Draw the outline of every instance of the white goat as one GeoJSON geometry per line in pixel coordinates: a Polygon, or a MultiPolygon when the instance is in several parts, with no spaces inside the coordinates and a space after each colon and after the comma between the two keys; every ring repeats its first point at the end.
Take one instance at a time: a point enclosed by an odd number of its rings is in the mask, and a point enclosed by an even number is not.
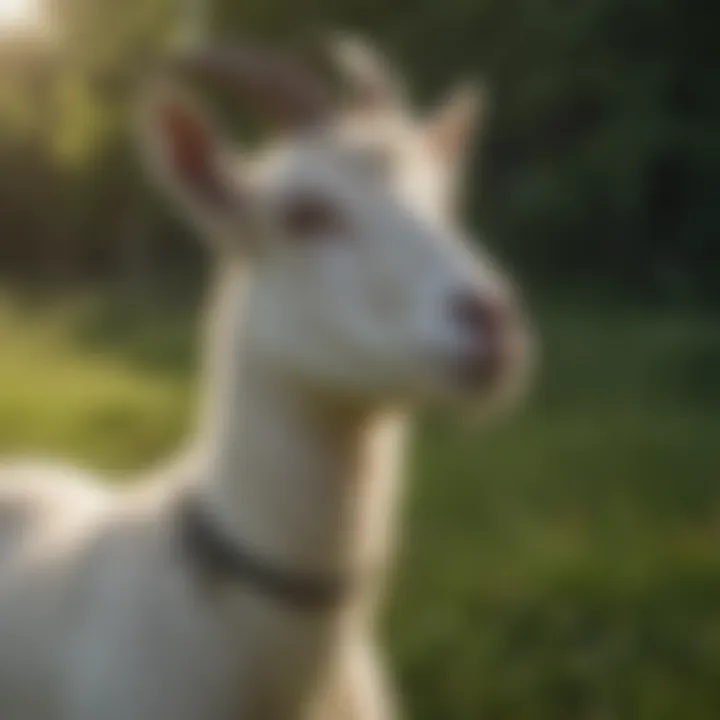
{"type": "Polygon", "coordinates": [[[200,52],[167,68],[144,104],[143,133],[153,158],[152,169],[213,243],[219,273],[210,315],[209,355],[198,439],[190,451],[151,481],[105,490],[72,472],[8,464],[0,504],[0,718],[13,720],[390,720],[397,712],[374,649],[373,620],[392,543],[407,417],[418,403],[478,398],[481,405],[508,390],[524,364],[526,334],[507,281],[466,243],[451,214],[453,188],[473,123],[474,104],[464,91],[428,121],[409,118],[394,80],[374,53],[358,43],[344,43],[341,58],[355,89],[346,105],[335,113],[316,84],[293,64],[256,49],[200,52]],[[257,159],[236,162],[202,112],[166,78],[176,76],[218,80],[241,91],[279,120],[286,137],[257,159]]]}

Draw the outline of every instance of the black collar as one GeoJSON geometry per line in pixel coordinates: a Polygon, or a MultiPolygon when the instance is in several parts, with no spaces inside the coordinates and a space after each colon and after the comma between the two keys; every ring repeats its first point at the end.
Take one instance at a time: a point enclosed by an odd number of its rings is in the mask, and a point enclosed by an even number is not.
{"type": "Polygon", "coordinates": [[[181,503],[179,515],[180,544],[185,557],[212,583],[246,583],[259,592],[291,608],[306,611],[327,611],[339,608],[350,593],[350,584],[347,578],[329,575],[325,576],[294,572],[270,565],[239,544],[226,538],[209,515],[200,498],[189,494],[181,503]]]}

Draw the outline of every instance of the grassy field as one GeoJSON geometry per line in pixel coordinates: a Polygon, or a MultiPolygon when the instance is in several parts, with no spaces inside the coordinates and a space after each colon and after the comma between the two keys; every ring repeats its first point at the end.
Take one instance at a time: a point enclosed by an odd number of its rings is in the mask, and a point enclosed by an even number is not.
{"type": "MultiPolygon", "coordinates": [[[[486,432],[436,419],[427,420],[416,444],[405,549],[386,626],[395,662],[414,720],[717,720],[720,716],[720,319],[619,308],[598,310],[576,308],[543,312],[538,321],[545,346],[541,381],[528,407],[516,417],[486,432]]],[[[0,451],[57,453],[104,469],[135,468],[162,456],[184,432],[192,404],[193,322],[148,304],[76,302],[24,307],[0,301],[0,451]]]]}

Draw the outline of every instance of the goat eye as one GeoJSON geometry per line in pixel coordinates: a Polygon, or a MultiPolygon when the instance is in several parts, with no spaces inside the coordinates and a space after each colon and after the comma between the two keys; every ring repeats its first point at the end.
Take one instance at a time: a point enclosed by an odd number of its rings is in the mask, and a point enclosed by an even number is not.
{"type": "Polygon", "coordinates": [[[343,230],[345,225],[341,214],[336,207],[326,200],[318,198],[300,198],[291,202],[286,209],[284,215],[284,224],[287,231],[296,237],[307,238],[337,234],[343,230]]]}

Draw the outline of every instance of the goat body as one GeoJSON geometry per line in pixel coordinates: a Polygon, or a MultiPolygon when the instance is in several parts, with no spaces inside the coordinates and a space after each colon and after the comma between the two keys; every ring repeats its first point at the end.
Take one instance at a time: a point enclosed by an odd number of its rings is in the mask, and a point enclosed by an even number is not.
{"type": "Polygon", "coordinates": [[[476,398],[484,403],[509,388],[521,364],[524,335],[506,279],[465,241],[449,211],[455,177],[469,131],[473,105],[463,93],[427,123],[406,117],[395,79],[372,51],[352,42],[339,54],[357,88],[355,104],[330,114],[323,94],[280,60],[248,51],[201,53],[178,63],[177,72],[221,80],[260,100],[288,125],[285,140],[257,162],[236,162],[202,112],[171,84],[154,85],[144,108],[145,157],[178,206],[210,238],[219,269],[210,310],[202,412],[195,442],[188,452],[146,481],[101,489],[91,477],[58,468],[8,464],[0,473],[0,715],[8,720],[389,720],[397,714],[374,648],[373,621],[391,554],[409,413],[417,403],[476,398]],[[349,576],[357,581],[351,596],[337,608],[316,612],[290,606],[240,577],[212,581],[197,567],[181,541],[181,509],[189,493],[198,499],[223,537],[261,562],[296,573],[349,576]]]}

